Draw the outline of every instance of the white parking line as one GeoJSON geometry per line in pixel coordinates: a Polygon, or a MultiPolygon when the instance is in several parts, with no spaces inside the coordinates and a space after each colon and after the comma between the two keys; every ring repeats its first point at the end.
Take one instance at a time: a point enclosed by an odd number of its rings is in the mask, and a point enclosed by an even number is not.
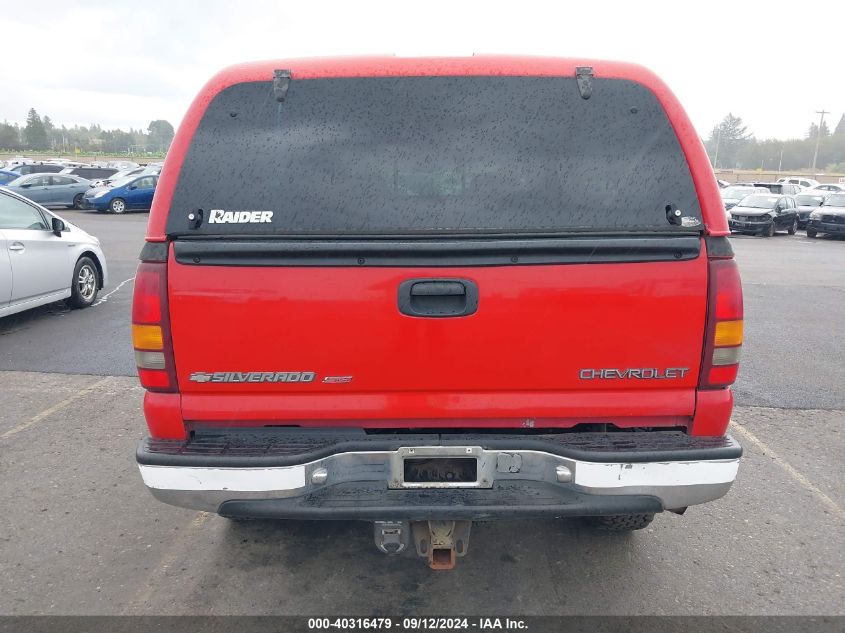
{"type": "Polygon", "coordinates": [[[746,428],[731,420],[730,425],[732,429],[756,446],[769,456],[794,479],[825,505],[831,509],[840,518],[845,519],[845,510],[832,499],[817,487],[785,460],[746,428]]]}
{"type": "Polygon", "coordinates": [[[107,302],[108,298],[122,288],[126,284],[134,280],[135,276],[132,277],[121,282],[118,286],[95,302],[91,307],[93,307],[101,304],[107,302]]]}

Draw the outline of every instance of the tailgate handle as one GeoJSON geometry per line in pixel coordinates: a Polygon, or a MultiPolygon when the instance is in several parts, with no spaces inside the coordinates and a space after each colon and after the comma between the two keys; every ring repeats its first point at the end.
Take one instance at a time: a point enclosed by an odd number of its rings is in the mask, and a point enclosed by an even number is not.
{"type": "Polygon", "coordinates": [[[436,318],[466,316],[476,312],[478,304],[478,288],[474,281],[462,279],[413,279],[402,282],[399,287],[398,298],[398,306],[401,313],[411,316],[436,318]]]}

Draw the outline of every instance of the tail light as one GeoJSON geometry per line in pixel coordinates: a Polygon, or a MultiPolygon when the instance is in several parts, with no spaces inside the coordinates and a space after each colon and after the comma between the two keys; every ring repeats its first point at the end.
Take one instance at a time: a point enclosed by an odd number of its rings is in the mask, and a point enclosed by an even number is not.
{"type": "Polygon", "coordinates": [[[143,387],[151,391],[168,392],[176,392],[176,376],[170,329],[167,293],[166,262],[141,262],[136,275],[132,311],[132,337],[139,377],[143,387]]]}
{"type": "Polygon", "coordinates": [[[703,362],[699,385],[700,389],[717,389],[727,387],[736,381],[743,338],[743,304],[741,282],[737,265],[733,258],[709,259],[709,298],[703,362]]]}

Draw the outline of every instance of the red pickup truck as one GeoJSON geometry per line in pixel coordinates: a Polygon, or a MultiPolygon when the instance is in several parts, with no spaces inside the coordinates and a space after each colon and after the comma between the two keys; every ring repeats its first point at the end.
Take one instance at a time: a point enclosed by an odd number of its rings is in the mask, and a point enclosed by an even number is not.
{"type": "Polygon", "coordinates": [[[640,529],[662,510],[676,512],[723,496],[734,481],[742,448],[727,433],[743,329],[741,285],[718,187],[698,136],[675,97],[657,77],[637,65],[550,58],[477,56],[435,59],[378,58],[287,60],[233,66],[214,77],[195,99],[171,146],[155,197],[135,285],[133,339],[149,432],[136,453],[144,483],[163,502],[236,518],[364,520],[374,523],[376,545],[384,552],[415,551],[435,568],[450,568],[467,550],[471,521],[523,517],[577,517],[610,530],[640,529]]]}

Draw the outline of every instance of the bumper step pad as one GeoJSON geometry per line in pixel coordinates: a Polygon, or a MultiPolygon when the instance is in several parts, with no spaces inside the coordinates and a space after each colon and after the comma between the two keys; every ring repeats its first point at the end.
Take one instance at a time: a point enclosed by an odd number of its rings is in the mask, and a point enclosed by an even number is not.
{"type": "Polygon", "coordinates": [[[401,447],[418,445],[477,446],[490,450],[535,450],[580,460],[606,462],[638,462],[705,459],[735,459],[741,457],[741,446],[730,437],[697,437],[678,431],[628,432],[569,432],[549,434],[491,434],[483,433],[369,434],[359,431],[288,428],[264,428],[247,431],[230,429],[205,430],[186,441],[145,439],[137,450],[138,463],[148,465],[218,465],[222,467],[265,467],[301,464],[338,453],[361,451],[392,451],[401,447]]]}
{"type": "Polygon", "coordinates": [[[378,521],[427,520],[433,517],[445,520],[472,520],[541,517],[587,516],[662,512],[663,508],[658,498],[644,495],[630,495],[620,496],[583,494],[552,484],[540,482],[515,481],[498,484],[491,489],[388,490],[374,482],[339,484],[303,496],[283,499],[248,499],[228,501],[219,506],[218,514],[233,518],[280,519],[318,519],[378,521]]]}

